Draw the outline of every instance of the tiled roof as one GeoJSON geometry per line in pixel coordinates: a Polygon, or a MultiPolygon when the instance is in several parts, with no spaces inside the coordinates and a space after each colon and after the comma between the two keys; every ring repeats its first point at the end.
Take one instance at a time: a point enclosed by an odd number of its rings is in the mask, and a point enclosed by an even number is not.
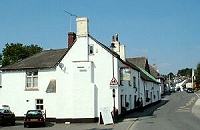
{"type": "Polygon", "coordinates": [[[155,68],[151,65],[149,65],[150,70],[150,74],[155,78],[158,78],[159,76],[159,74],[155,68]]]}
{"type": "Polygon", "coordinates": [[[146,60],[148,60],[144,57],[136,57],[132,58],[127,58],[128,61],[136,65],[141,68],[145,69],[146,64],[146,60]]]}
{"type": "Polygon", "coordinates": [[[141,72],[141,75],[145,80],[157,83],[159,84],[161,82],[159,82],[150,74],[142,68],[139,67],[141,72]]]}
{"type": "Polygon", "coordinates": [[[31,69],[35,69],[50,68],[55,67],[65,55],[68,51],[70,49],[64,48],[66,49],[54,49],[42,51],[41,53],[38,53],[21,61],[18,62],[11,65],[5,66],[1,68],[0,68],[2,71],[7,70],[14,70],[31,69]]]}
{"type": "Polygon", "coordinates": [[[156,81],[158,80],[154,79],[157,77],[152,76],[149,71],[149,65],[147,59],[144,57],[137,57],[135,58],[126,58],[126,60],[130,63],[134,65],[138,68],[139,68],[139,69],[141,73],[141,75],[144,80],[151,81],[156,83],[160,83],[156,81]],[[148,65],[148,69],[147,67],[148,65]]]}

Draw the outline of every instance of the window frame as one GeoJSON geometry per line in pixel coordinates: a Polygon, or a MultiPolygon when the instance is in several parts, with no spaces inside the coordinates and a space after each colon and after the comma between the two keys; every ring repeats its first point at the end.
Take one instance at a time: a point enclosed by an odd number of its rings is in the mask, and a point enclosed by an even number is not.
{"type": "Polygon", "coordinates": [[[38,70],[33,70],[31,71],[26,71],[26,78],[25,89],[28,90],[38,90],[38,70]]]}
{"type": "Polygon", "coordinates": [[[42,99],[35,99],[35,109],[38,110],[44,110],[44,100],[42,99]],[[43,102],[40,102],[41,101],[43,102]]]}
{"type": "Polygon", "coordinates": [[[146,90],[145,93],[146,98],[149,98],[149,90],[146,90]]]}
{"type": "Polygon", "coordinates": [[[137,77],[133,76],[133,88],[136,88],[136,78],[137,77]]]}
{"type": "Polygon", "coordinates": [[[89,50],[89,55],[94,55],[94,45],[92,44],[89,45],[89,49],[88,52],[89,50]]]}

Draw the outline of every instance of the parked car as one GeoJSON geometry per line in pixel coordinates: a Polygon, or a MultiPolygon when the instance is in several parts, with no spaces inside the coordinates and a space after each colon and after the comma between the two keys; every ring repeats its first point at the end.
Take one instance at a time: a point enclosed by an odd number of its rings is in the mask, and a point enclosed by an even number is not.
{"type": "Polygon", "coordinates": [[[176,90],[175,92],[175,87],[170,87],[170,91],[171,93],[174,92],[175,94],[176,90]]]}
{"type": "Polygon", "coordinates": [[[26,114],[25,115],[24,123],[24,127],[35,126],[43,126],[43,128],[46,124],[45,114],[42,114],[44,113],[40,110],[28,110],[26,114]]]}
{"type": "Polygon", "coordinates": [[[189,93],[194,93],[194,90],[192,88],[188,88],[187,91],[189,93]]]}
{"type": "Polygon", "coordinates": [[[183,88],[184,91],[187,92],[187,88],[183,88]]]}
{"type": "Polygon", "coordinates": [[[0,125],[5,125],[10,124],[11,125],[15,125],[15,114],[8,109],[0,109],[0,125]]]}

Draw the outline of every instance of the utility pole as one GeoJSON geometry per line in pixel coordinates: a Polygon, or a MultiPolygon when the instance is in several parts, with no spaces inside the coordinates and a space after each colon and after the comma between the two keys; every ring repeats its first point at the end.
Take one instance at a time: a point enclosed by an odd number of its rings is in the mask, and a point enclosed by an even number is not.
{"type": "Polygon", "coordinates": [[[193,82],[194,78],[194,70],[192,68],[192,87],[193,89],[193,84],[194,80],[193,82]]]}

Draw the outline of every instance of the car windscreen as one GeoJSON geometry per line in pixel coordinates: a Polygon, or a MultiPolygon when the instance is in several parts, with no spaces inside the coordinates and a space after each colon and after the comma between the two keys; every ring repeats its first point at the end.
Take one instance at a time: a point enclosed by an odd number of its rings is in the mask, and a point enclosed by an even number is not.
{"type": "Polygon", "coordinates": [[[29,111],[28,110],[27,115],[42,115],[42,112],[40,111],[29,111]]]}

